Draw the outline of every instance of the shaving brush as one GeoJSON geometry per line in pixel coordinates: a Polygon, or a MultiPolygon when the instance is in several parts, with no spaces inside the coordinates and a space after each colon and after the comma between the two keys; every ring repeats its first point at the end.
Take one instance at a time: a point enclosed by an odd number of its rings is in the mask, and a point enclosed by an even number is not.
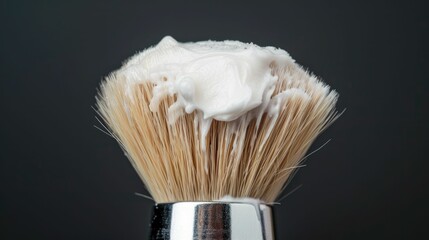
{"type": "Polygon", "coordinates": [[[156,46],[138,54],[126,62],[122,68],[112,73],[102,82],[97,99],[97,109],[109,132],[119,143],[155,202],[150,239],[274,239],[271,204],[275,202],[293,172],[298,168],[308,149],[319,134],[338,117],[335,107],[338,94],[300,66],[284,51],[280,52],[273,48],[261,48],[253,44],[241,45],[237,42],[207,42],[181,45],[169,37],[156,46]],[[230,84],[238,74],[225,76],[235,69],[247,78],[254,77],[248,85],[255,91],[243,96],[252,96],[251,100],[242,101],[239,90],[248,89],[240,79],[240,88],[206,92],[223,86],[212,84],[227,78],[225,88],[235,88],[230,84]],[[223,94],[230,90],[233,100],[224,99],[216,100],[217,94],[223,94]],[[210,116],[207,105],[216,101],[223,103],[211,105],[217,107],[210,116]],[[229,102],[240,102],[227,110],[229,102]],[[207,77],[205,85],[197,85],[207,77]],[[262,52],[273,58],[261,57],[262,52]],[[242,67],[257,64],[247,70],[242,67]],[[222,75],[215,75],[212,71],[219,71],[222,75]],[[270,84],[254,85],[264,81],[270,84]],[[180,61],[173,58],[180,54],[180,61]],[[245,61],[251,62],[236,67],[245,61]],[[189,50],[195,44],[198,48],[189,50]]]}

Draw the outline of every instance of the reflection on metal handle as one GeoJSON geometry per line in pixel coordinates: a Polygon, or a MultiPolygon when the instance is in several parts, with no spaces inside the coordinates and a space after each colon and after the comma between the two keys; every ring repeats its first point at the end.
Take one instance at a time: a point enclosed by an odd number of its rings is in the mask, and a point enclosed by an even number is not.
{"type": "Polygon", "coordinates": [[[274,240],[274,231],[272,219],[272,211],[270,206],[263,204],[257,204],[234,202],[179,202],[175,203],[155,204],[151,226],[151,239],[154,240],[274,240]]]}

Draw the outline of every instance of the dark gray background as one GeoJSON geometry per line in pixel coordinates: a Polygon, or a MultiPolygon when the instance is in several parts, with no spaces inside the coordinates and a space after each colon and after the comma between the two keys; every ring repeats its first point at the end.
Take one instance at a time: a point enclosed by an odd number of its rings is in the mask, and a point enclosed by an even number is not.
{"type": "Polygon", "coordinates": [[[330,143],[307,160],[307,166],[300,171],[286,189],[285,194],[302,184],[301,188],[286,198],[276,208],[276,220],[279,239],[412,239],[421,233],[427,233],[428,220],[427,171],[428,101],[429,25],[428,8],[424,1],[298,1],[229,3],[225,2],[186,3],[126,1],[11,1],[1,1],[1,120],[0,239],[147,239],[151,201],[134,195],[134,192],[146,193],[142,184],[116,142],[93,127],[97,123],[92,108],[97,88],[103,76],[120,67],[122,62],[135,53],[157,43],[164,35],[171,35],[180,41],[213,40],[230,39],[280,47],[286,50],[300,63],[318,75],[340,93],[339,110],[347,108],[345,114],[317,140],[313,150],[332,138],[330,143]]]}

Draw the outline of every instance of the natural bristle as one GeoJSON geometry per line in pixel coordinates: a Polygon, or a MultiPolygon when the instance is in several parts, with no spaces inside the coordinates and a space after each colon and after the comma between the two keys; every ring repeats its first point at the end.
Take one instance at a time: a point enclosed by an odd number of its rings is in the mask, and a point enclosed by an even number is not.
{"type": "Polygon", "coordinates": [[[157,111],[151,111],[149,106],[152,98],[153,83],[146,81],[131,84],[120,70],[112,74],[102,83],[97,101],[97,109],[109,128],[111,133],[119,142],[150,193],[156,202],[199,201],[217,200],[227,195],[239,198],[245,197],[259,199],[266,202],[274,202],[277,197],[315,139],[336,117],[335,108],[337,93],[295,64],[280,67],[272,66],[272,73],[278,77],[273,97],[285,90],[295,90],[281,101],[278,117],[265,113],[258,124],[255,118],[248,125],[241,124],[237,119],[231,122],[213,121],[206,136],[204,147],[200,141],[201,133],[195,125],[202,124],[194,121],[198,111],[180,116],[173,123],[169,122],[168,115],[169,107],[175,102],[175,96],[168,96],[161,100],[157,111]]]}

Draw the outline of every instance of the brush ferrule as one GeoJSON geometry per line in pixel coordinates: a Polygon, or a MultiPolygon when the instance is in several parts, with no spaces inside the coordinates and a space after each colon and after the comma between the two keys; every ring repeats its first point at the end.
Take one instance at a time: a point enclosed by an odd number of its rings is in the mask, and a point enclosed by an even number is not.
{"type": "Polygon", "coordinates": [[[228,240],[274,240],[274,231],[271,205],[235,202],[178,202],[176,203],[170,203],[156,204],[153,209],[153,216],[151,226],[151,240],[228,240]]]}

